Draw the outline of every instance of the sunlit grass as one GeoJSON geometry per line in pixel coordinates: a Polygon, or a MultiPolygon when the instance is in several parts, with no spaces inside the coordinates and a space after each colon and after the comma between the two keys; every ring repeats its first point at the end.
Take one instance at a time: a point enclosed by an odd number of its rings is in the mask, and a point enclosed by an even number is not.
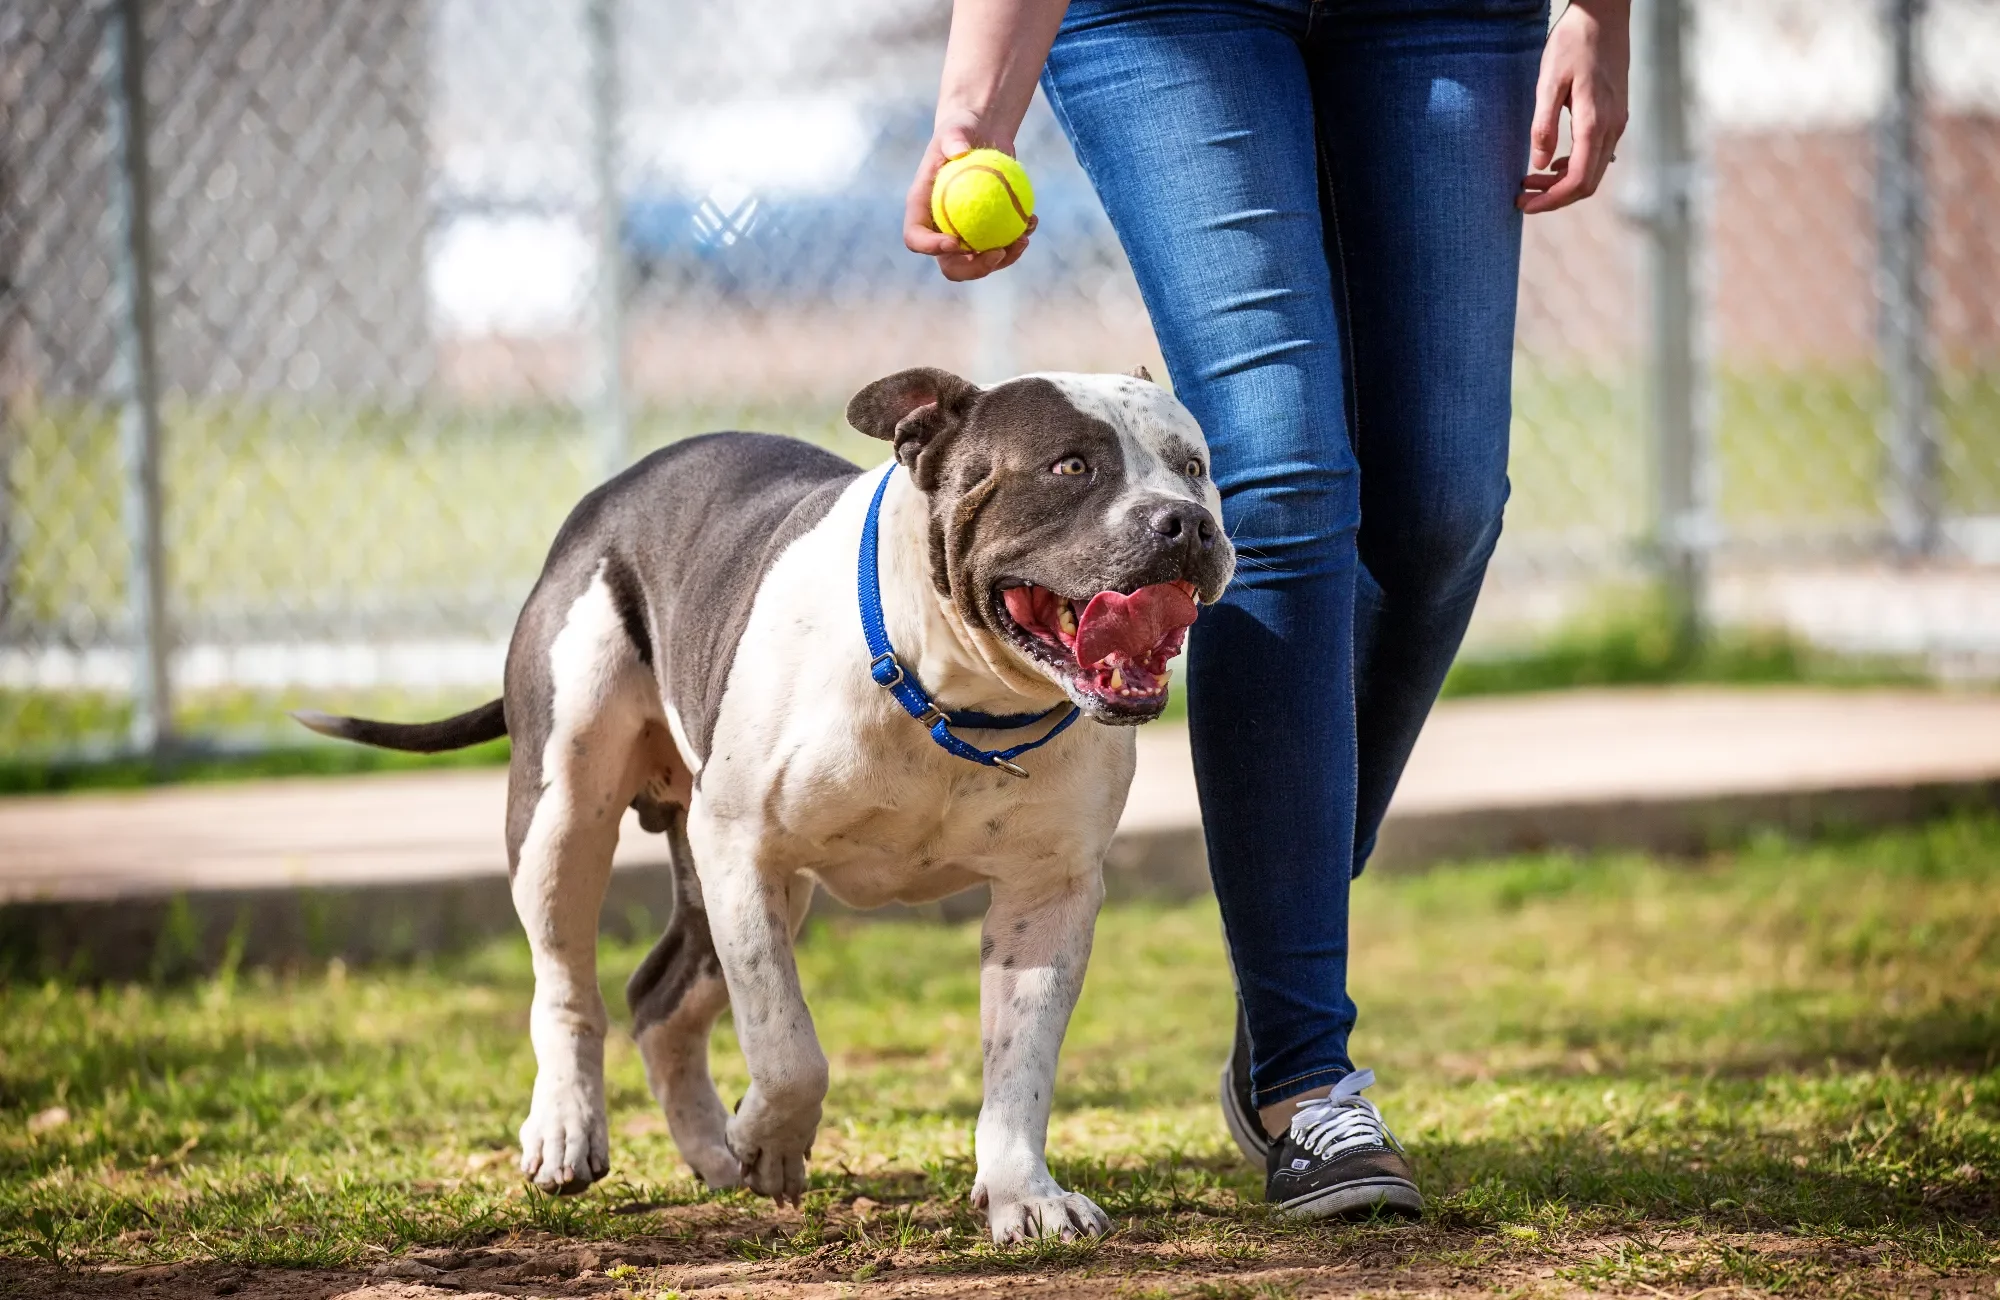
{"type": "MultiPolygon", "coordinates": [[[[1882,1262],[1957,1276],[2000,1271],[2000,820],[1988,816],[1815,848],[1768,842],[1689,868],[1629,857],[1533,857],[1357,883],[1353,974],[1362,1016],[1354,1054],[1382,1077],[1374,1093],[1407,1143],[1432,1202],[1425,1228],[1300,1229],[1271,1219],[1221,1127],[1212,1096],[1233,1006],[1213,905],[1108,910],[1064,1056],[1049,1150],[1059,1174],[1097,1197],[1122,1227],[1109,1244],[994,1253],[966,1199],[979,1078],[975,926],[815,922],[799,958],[834,1077],[803,1215],[699,1189],[680,1166],[626,1039],[608,1050],[614,1176],[589,1196],[557,1202],[521,1190],[510,1152],[531,1079],[526,953],[512,941],[448,963],[399,970],[245,974],[178,988],[15,986],[0,989],[0,1257],[53,1253],[72,1262],[210,1258],[277,1265],[341,1265],[416,1246],[512,1240],[678,1240],[686,1253],[728,1261],[812,1258],[857,1271],[895,1254],[900,1268],[1145,1270],[1164,1253],[1210,1271],[1254,1270],[1385,1242],[1423,1268],[1558,1266],[1576,1285],[1832,1292],[1882,1262]]],[[[718,1037],[718,1075],[732,1098],[746,1078],[726,1028],[718,1037]]],[[[637,949],[609,947],[602,972],[612,1002],[637,949]]]]}

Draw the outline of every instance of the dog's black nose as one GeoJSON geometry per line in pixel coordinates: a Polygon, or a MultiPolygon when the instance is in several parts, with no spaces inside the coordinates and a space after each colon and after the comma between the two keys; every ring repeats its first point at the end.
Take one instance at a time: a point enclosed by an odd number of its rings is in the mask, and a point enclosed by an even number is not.
{"type": "Polygon", "coordinates": [[[1171,540],[1184,541],[1192,537],[1203,550],[1211,547],[1217,531],[1216,524],[1206,510],[1194,502],[1167,502],[1156,506],[1147,514],[1147,524],[1154,533],[1171,540]]]}

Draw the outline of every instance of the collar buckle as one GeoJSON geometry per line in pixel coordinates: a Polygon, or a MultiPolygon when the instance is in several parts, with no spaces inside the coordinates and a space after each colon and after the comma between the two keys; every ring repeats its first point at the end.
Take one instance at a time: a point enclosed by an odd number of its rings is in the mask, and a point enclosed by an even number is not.
{"type": "Polygon", "coordinates": [[[906,675],[902,666],[893,651],[886,651],[875,656],[870,662],[869,669],[871,678],[880,686],[886,689],[893,689],[903,683],[906,675]]]}

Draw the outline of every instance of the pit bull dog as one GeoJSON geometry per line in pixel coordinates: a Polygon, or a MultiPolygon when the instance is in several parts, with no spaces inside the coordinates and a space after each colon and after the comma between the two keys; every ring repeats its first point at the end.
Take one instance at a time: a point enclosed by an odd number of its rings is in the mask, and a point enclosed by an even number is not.
{"type": "Polygon", "coordinates": [[[513,736],[505,835],[514,899],[531,947],[535,984],[530,1025],[538,1072],[520,1140],[524,1174],[547,1192],[580,1192],[609,1171],[602,1054],[608,1019],[595,972],[599,913],[624,809],[668,839],[677,894],[671,922],[626,986],[638,1047],[679,1152],[706,1183],[798,1201],[829,1075],[791,947],[817,884],[851,907],[931,901],[984,882],[992,891],[980,949],[984,1102],[977,1125],[975,1197],[996,1241],[1105,1232],[1104,1213],[1051,1178],[1044,1153],[1058,1052],[1083,978],[1102,892],[1101,865],[1134,773],[1133,725],[1157,717],[1169,698],[1168,666],[1201,602],[1216,601],[1234,571],[1202,432],[1185,407],[1144,375],[1035,374],[984,388],[937,369],[914,369],[872,383],[847,408],[856,429],[894,444],[893,460],[871,472],[803,442],[750,432],[703,435],[656,452],[586,496],[563,525],[511,638],[502,699],[441,722],[397,724],[308,713],[299,720],[325,734],[400,750],[435,751],[513,736]],[[710,1029],[730,1007],[752,1082],[732,1114],[708,1073],[710,1029]]]}

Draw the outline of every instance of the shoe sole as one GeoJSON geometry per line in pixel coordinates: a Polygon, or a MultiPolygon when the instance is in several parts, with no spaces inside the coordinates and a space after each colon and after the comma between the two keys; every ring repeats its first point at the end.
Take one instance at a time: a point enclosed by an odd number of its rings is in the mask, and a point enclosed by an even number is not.
{"type": "Polygon", "coordinates": [[[1225,1061],[1220,1074],[1220,1103],[1226,1125],[1234,1141],[1247,1160],[1260,1169],[1266,1165],[1271,1141],[1261,1133],[1261,1122],[1241,1112],[1234,1089],[1230,1062],[1225,1061]]]}
{"type": "Polygon", "coordinates": [[[1400,1178],[1377,1178],[1343,1184],[1281,1203],[1280,1210],[1287,1218],[1318,1219],[1341,1217],[1366,1218],[1382,1209],[1411,1218],[1421,1218],[1423,1205],[1421,1193],[1414,1184],[1400,1178]]]}

